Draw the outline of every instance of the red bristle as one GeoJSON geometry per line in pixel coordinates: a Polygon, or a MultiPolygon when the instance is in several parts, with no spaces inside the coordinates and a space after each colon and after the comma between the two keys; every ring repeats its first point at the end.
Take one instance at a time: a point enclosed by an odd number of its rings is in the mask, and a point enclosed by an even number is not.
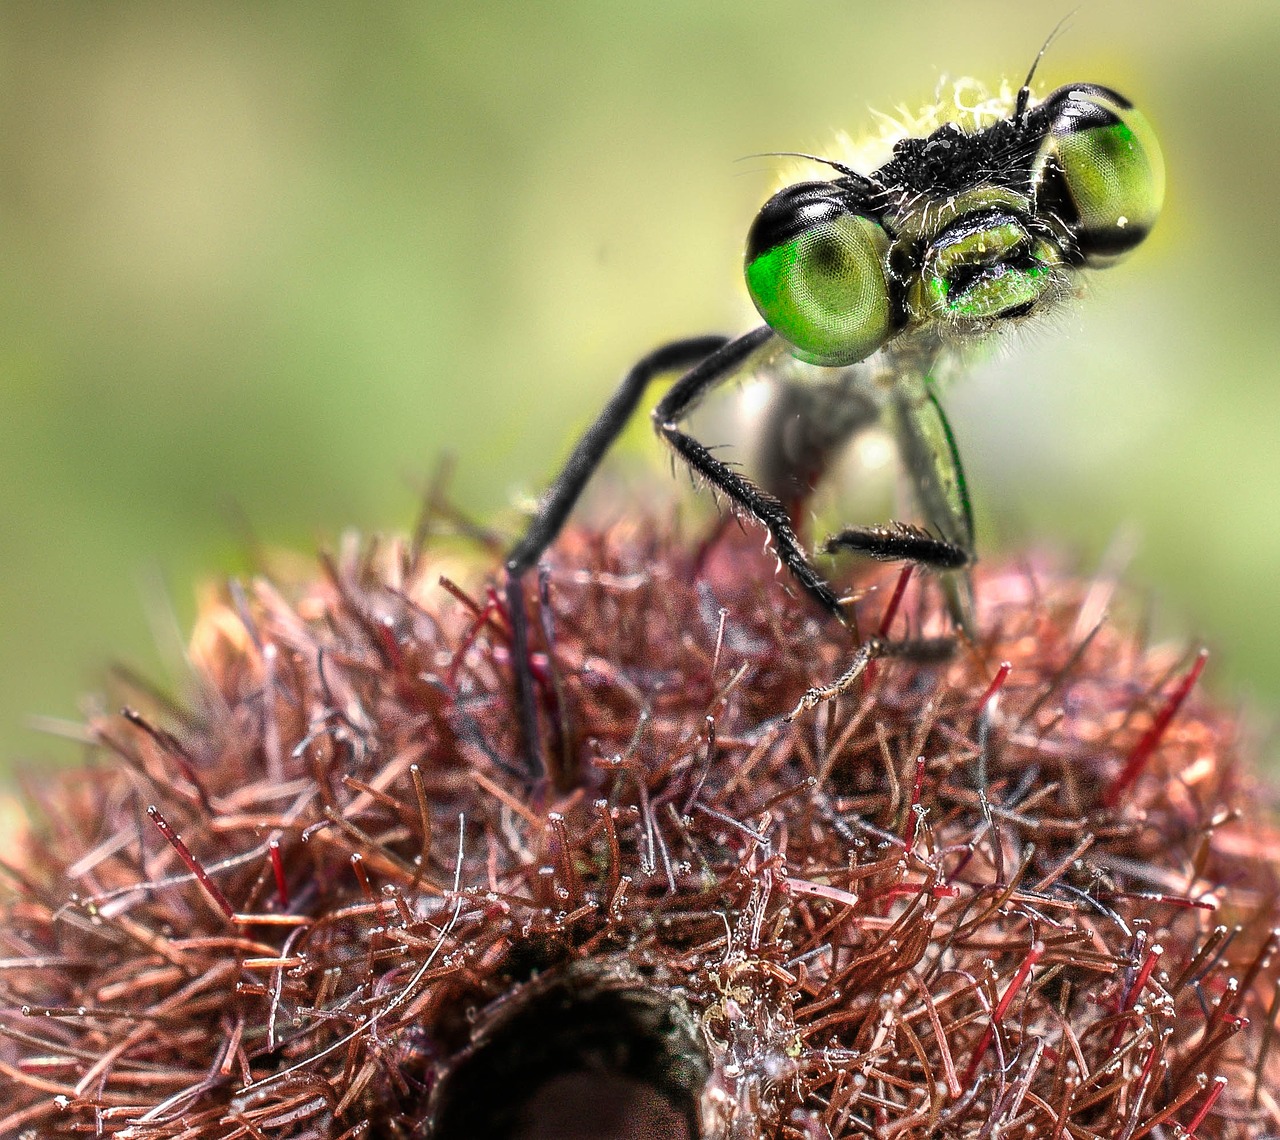
{"type": "Polygon", "coordinates": [[[901,569],[879,624],[877,636],[882,639],[887,639],[891,628],[914,570],[914,564],[908,563],[901,569]]]}
{"type": "Polygon", "coordinates": [[[383,619],[373,621],[373,627],[378,639],[378,645],[387,664],[394,671],[398,671],[404,668],[404,656],[393,626],[389,620],[383,619]]]}
{"type": "Polygon", "coordinates": [[[1115,808],[1122,796],[1140,775],[1171,722],[1203,671],[1208,657],[1208,650],[1202,648],[1198,653],[1192,666],[1171,692],[1150,726],[1130,752],[1122,769],[1105,791],[1102,802],[1106,808],[1115,808]]]}
{"type": "Polygon", "coordinates": [[[1203,1104],[1197,1111],[1185,1128],[1189,1140],[1195,1140],[1196,1131],[1204,1121],[1224,1090],[1227,1084],[1227,1078],[1219,1076],[1215,1078],[1203,1104]]]}
{"type": "MultiPolygon", "coordinates": [[[[892,624],[901,604],[905,592],[914,570],[914,564],[908,563],[900,570],[897,580],[881,618],[877,632],[877,638],[882,641],[886,641],[892,624]]],[[[867,662],[863,675],[864,689],[868,690],[875,684],[879,662],[873,659],[867,662]]]]}
{"type": "Polygon", "coordinates": [[[170,733],[154,725],[134,709],[123,707],[120,714],[131,724],[139,728],[158,744],[165,755],[171,759],[196,792],[202,808],[211,814],[213,810],[207,791],[199,777],[194,765],[182,744],[170,733]]]}
{"type": "Polygon", "coordinates": [[[441,575],[438,579],[439,586],[452,596],[471,612],[474,617],[479,618],[484,615],[484,611],[480,604],[473,599],[459,586],[446,576],[441,575]]]}
{"type": "Polygon", "coordinates": [[[377,901],[371,886],[362,856],[358,853],[353,853],[350,858],[350,864],[353,872],[360,886],[363,896],[370,902],[377,901]]]}
{"type": "Polygon", "coordinates": [[[281,908],[287,910],[289,906],[289,895],[281,853],[279,839],[273,838],[269,843],[268,850],[277,892],[277,900],[281,908]]]}
{"type": "Polygon", "coordinates": [[[979,716],[985,715],[994,704],[1005,684],[1012,669],[1012,664],[1008,661],[1003,661],[978,702],[978,712],[979,716]]]}
{"type": "Polygon", "coordinates": [[[486,625],[490,624],[492,616],[497,613],[497,608],[491,597],[475,616],[450,660],[445,676],[446,683],[451,690],[456,692],[458,672],[468,652],[486,625]]]}
{"type": "Polygon", "coordinates": [[[1001,997],[978,1044],[973,1053],[969,1068],[963,1081],[967,1085],[972,1084],[978,1068],[990,1045],[996,1031],[1002,1025],[1005,1013],[1025,982],[1034,966],[1045,953],[1044,943],[1036,942],[1030,948],[1001,997]]]}
{"type": "Polygon", "coordinates": [[[228,919],[234,921],[235,911],[220,888],[214,883],[201,863],[194,856],[177,832],[172,829],[155,805],[151,805],[145,810],[163,836],[175,850],[183,862],[195,877],[207,894],[228,919]]]}

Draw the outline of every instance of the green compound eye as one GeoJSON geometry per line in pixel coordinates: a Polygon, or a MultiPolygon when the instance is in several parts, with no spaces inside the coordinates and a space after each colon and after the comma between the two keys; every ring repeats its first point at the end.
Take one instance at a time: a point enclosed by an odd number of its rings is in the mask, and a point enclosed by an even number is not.
{"type": "Polygon", "coordinates": [[[892,313],[884,266],[889,237],[875,220],[850,212],[826,183],[807,183],[787,188],[768,202],[757,217],[747,240],[746,277],[752,300],[769,327],[792,345],[798,358],[816,364],[833,366],[854,363],[873,353],[892,332],[892,313]]]}
{"type": "MultiPolygon", "coordinates": [[[[1066,89],[1049,98],[1055,104],[1045,159],[1053,155],[1065,192],[1066,214],[1086,263],[1095,267],[1110,265],[1138,245],[1152,229],[1163,205],[1166,171],[1156,135],[1144,115],[1113,91],[1092,86],[1066,89]]],[[[1047,184],[1050,196],[1055,189],[1047,184]]]]}

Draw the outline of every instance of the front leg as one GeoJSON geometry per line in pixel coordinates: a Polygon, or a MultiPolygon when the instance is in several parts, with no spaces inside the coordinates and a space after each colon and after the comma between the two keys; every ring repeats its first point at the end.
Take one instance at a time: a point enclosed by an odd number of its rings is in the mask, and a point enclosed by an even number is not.
{"type": "Polygon", "coordinates": [[[795,533],[790,516],[782,503],[713,455],[709,449],[680,428],[680,423],[710,391],[738,372],[748,357],[766,344],[774,335],[767,325],[742,336],[684,376],[668,392],[653,412],[655,429],[684,462],[764,526],[772,538],[778,558],[810,597],[829,613],[843,622],[847,619],[839,598],[808,558],[795,533]]]}
{"type": "Polygon", "coordinates": [[[709,364],[719,360],[740,342],[720,335],[703,335],[673,342],[654,350],[635,364],[628,372],[612,397],[581,437],[553,483],[541,499],[522,537],[509,551],[505,563],[508,576],[518,578],[532,568],[555,539],[590,478],[632,415],[649,383],[657,377],[674,371],[694,368],[700,361],[709,364]]]}
{"type": "Polygon", "coordinates": [[[511,648],[515,703],[530,781],[540,777],[545,771],[539,739],[535,687],[530,665],[528,621],[523,579],[557,536],[591,476],[632,415],[650,382],[661,375],[730,357],[736,359],[734,349],[740,342],[718,335],[706,335],[672,342],[648,354],[633,366],[607,404],[579,440],[553,484],[541,500],[524,534],[506,556],[506,600],[511,628],[511,648]]]}

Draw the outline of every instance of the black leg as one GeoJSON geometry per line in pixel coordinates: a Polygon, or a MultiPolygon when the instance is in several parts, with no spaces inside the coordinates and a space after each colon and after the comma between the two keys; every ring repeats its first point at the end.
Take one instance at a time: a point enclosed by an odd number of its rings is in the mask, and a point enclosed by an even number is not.
{"type": "MultiPolygon", "coordinates": [[[[678,426],[709,391],[737,372],[747,357],[765,344],[773,334],[764,327],[729,344],[686,374],[668,392],[652,413],[657,431],[686,463],[766,527],[773,541],[778,558],[811,598],[842,623],[850,624],[850,614],[807,556],[794,531],[792,521],[783,503],[718,459],[703,445],[678,426]]],[[[925,447],[939,448],[930,434],[941,434],[952,466],[935,477],[944,484],[938,495],[952,492],[939,528],[955,521],[956,536],[937,537],[920,528],[897,523],[886,526],[848,529],[830,540],[826,550],[853,549],[871,557],[918,562],[949,573],[943,577],[968,583],[967,569],[971,563],[971,523],[957,456],[937,401],[928,405],[935,414],[932,421],[917,413],[909,426],[915,439],[928,433],[908,463],[918,483],[934,478],[925,468],[925,447]]],[[[788,719],[848,690],[877,657],[907,656],[931,659],[951,654],[955,642],[951,639],[894,643],[873,639],[860,645],[844,674],[831,684],[810,689],[788,719]]],[[[953,614],[969,614],[963,604],[954,604],[953,614]]]]}
{"type": "Polygon", "coordinates": [[[529,663],[528,621],[522,579],[555,539],[584,488],[608,450],[634,412],[649,383],[658,376],[677,370],[692,369],[700,362],[723,355],[721,350],[741,343],[720,335],[706,335],[672,342],[646,355],[627,373],[618,389],[578,442],[565,465],[541,501],[522,538],[511,548],[505,561],[507,606],[511,625],[511,649],[516,703],[531,781],[544,773],[539,737],[534,682],[529,663]]]}
{"type": "Polygon", "coordinates": [[[679,428],[679,424],[713,388],[737,373],[747,358],[765,344],[774,334],[768,327],[762,327],[731,342],[683,376],[659,403],[653,414],[656,430],[689,466],[765,526],[772,538],[777,556],[808,594],[829,613],[844,622],[845,616],[839,598],[808,559],[794,531],[790,516],[782,503],[717,458],[703,445],[679,428]]]}
{"type": "Polygon", "coordinates": [[[828,538],[823,547],[824,553],[830,554],[842,550],[850,550],[881,561],[905,561],[920,564],[935,570],[960,570],[972,562],[972,555],[963,547],[932,535],[924,529],[908,524],[894,522],[887,525],[848,528],[828,538]]]}

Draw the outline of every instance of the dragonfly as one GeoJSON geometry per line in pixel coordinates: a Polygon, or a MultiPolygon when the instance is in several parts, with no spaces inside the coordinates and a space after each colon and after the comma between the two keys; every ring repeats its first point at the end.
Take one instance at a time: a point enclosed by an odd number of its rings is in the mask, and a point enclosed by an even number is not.
{"type": "MultiPolygon", "coordinates": [[[[939,389],[980,344],[1007,328],[1033,321],[1079,291],[1083,274],[1115,265],[1144,241],[1156,223],[1164,199],[1165,174],[1161,149],[1147,117],[1118,91],[1095,83],[1068,83],[1037,100],[1031,87],[1043,50],[1020,88],[924,115],[893,141],[884,161],[866,170],[850,159],[804,154],[826,176],[793,181],[764,202],[746,236],[745,285],[763,323],[741,336],[695,335],[661,346],[635,363],[576,445],[505,561],[507,603],[511,619],[515,701],[532,777],[541,771],[535,682],[531,668],[524,579],[556,537],[582,491],[656,378],[680,374],[651,412],[656,432],[694,473],[767,531],[775,554],[800,589],[835,620],[851,625],[851,616],[799,537],[795,508],[821,479],[832,454],[871,422],[891,431],[920,522],[846,527],[824,541],[822,554],[845,552],[927,568],[939,578],[951,624],[961,637],[975,634],[973,513],[957,443],[939,398],[939,389]],[[783,394],[765,431],[762,472],[754,481],[690,433],[685,422],[708,394],[729,381],[751,376],[773,378],[783,394]]],[[[863,644],[856,659],[863,663],[885,646],[863,644]]]]}

